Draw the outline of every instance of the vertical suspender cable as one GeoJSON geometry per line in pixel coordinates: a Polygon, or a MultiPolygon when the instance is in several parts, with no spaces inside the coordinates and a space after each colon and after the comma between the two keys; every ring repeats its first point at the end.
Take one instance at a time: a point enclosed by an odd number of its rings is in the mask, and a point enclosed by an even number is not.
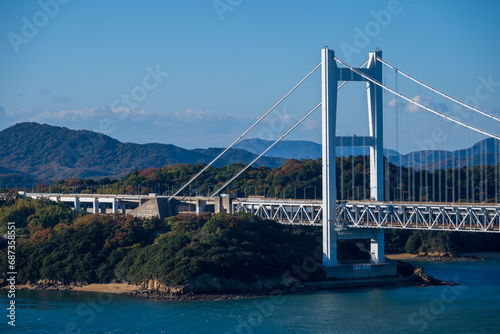
{"type": "MultiPolygon", "coordinates": [[[[422,168],[422,164],[420,161],[419,174],[419,187],[418,191],[419,195],[419,201],[423,201],[423,196],[422,192],[423,188],[423,173],[424,169],[422,168]]],[[[423,129],[423,125],[420,125],[420,134],[422,136],[424,132],[423,129]]],[[[419,95],[421,95],[421,86],[419,86],[419,95]]],[[[420,124],[420,118],[421,120],[420,116],[418,119],[420,124]]],[[[426,122],[422,123],[425,124],[425,123],[426,122]]],[[[417,152],[418,151],[414,152],[417,153],[417,152]]],[[[418,160],[421,161],[421,159],[418,160]]]]}
{"type": "MultiPolygon", "coordinates": [[[[460,187],[461,187],[459,180],[460,180],[459,176],[458,163],[457,159],[458,155],[458,147],[455,147],[452,157],[453,161],[452,168],[453,173],[452,176],[452,188],[453,186],[452,200],[453,202],[453,199],[460,199],[461,191],[460,187]],[[455,193],[457,193],[457,197],[454,197],[455,193]]],[[[454,128],[453,130],[452,137],[453,142],[457,144],[456,136],[456,132],[454,128]]]]}
{"type": "MultiPolygon", "coordinates": [[[[444,177],[444,183],[443,181],[444,186],[445,198],[445,202],[450,202],[450,200],[448,196],[449,192],[448,180],[448,158],[447,158],[443,160],[444,177]]],[[[447,110],[447,101],[444,101],[444,109],[447,110]]]]}
{"type": "MultiPolygon", "coordinates": [[[[395,121],[396,123],[396,129],[395,133],[396,137],[396,150],[399,154],[398,165],[396,169],[396,188],[394,194],[394,201],[396,201],[397,195],[399,190],[401,190],[397,188],[400,187],[401,183],[401,170],[402,158],[399,146],[399,99],[397,96],[396,109],[395,121]]],[[[397,69],[395,72],[395,90],[399,92],[398,82],[397,69]]],[[[399,200],[401,198],[400,194],[399,196],[399,200]]]]}
{"type": "MultiPolygon", "coordinates": [[[[335,153],[335,166],[336,164],[338,159],[340,164],[340,201],[344,201],[344,158],[345,152],[343,143],[344,135],[340,136],[340,153],[338,158],[337,157],[337,153],[335,153]]],[[[340,107],[340,112],[336,112],[339,116],[338,123],[336,123],[336,127],[342,123],[343,119],[342,114],[343,116],[342,110],[344,109],[343,102],[343,97],[340,93],[337,98],[338,104],[340,107]]]]}
{"type": "MultiPolygon", "coordinates": [[[[409,144],[407,142],[407,146],[406,153],[407,151],[409,155],[410,153],[409,159],[407,159],[407,187],[406,185],[407,193],[407,201],[409,201],[410,194],[411,176],[411,162],[412,156],[409,148],[409,144]]],[[[408,80],[407,83],[407,96],[410,96],[410,85],[409,87],[410,82],[408,80]]],[[[408,129],[408,133],[412,132],[412,137],[414,136],[413,131],[415,130],[413,129],[408,129]]],[[[409,122],[405,123],[408,124],[408,123],[409,122]]]]}
{"type": "Polygon", "coordinates": [[[483,155],[484,159],[483,163],[484,162],[483,166],[484,170],[484,177],[483,182],[484,186],[483,195],[483,200],[485,203],[488,198],[488,191],[487,174],[488,170],[487,169],[487,154],[486,152],[487,148],[487,144],[486,139],[482,142],[484,145],[484,149],[481,151],[485,153],[483,155]]]}
{"type": "MultiPolygon", "coordinates": [[[[472,177],[471,178],[472,172],[472,158],[473,150],[472,145],[469,149],[469,153],[467,159],[467,180],[468,198],[468,202],[470,202],[470,193],[472,193],[472,201],[474,201],[474,189],[472,177]]],[[[470,143],[472,138],[472,134],[469,134],[469,138],[468,142],[470,143]]]]}
{"type": "MultiPolygon", "coordinates": [[[[351,187],[352,195],[351,200],[355,199],[354,191],[355,193],[355,172],[354,168],[355,152],[355,146],[351,144],[351,187]]],[[[351,127],[353,130],[353,142],[354,140],[354,126],[353,122],[354,116],[353,118],[354,112],[354,93],[352,89],[351,90],[351,127]]],[[[351,70],[351,81],[353,76],[353,72],[351,70]]],[[[354,142],[351,143],[354,144],[354,142]]]]}
{"type": "MultiPolygon", "coordinates": [[[[391,200],[390,199],[390,182],[389,184],[390,179],[389,156],[390,156],[387,136],[383,136],[384,143],[384,147],[385,155],[386,155],[384,172],[385,178],[385,189],[384,199],[387,201],[391,200]]],[[[385,66],[383,69],[384,73],[383,74],[383,79],[386,83],[387,81],[385,70],[385,66]]],[[[386,128],[387,130],[387,122],[384,122],[383,127],[384,127],[383,132],[387,133],[386,128]]],[[[383,95],[385,102],[386,100],[387,91],[383,90],[383,95]]],[[[365,159],[365,155],[364,157],[364,168],[366,174],[365,159]]]]}

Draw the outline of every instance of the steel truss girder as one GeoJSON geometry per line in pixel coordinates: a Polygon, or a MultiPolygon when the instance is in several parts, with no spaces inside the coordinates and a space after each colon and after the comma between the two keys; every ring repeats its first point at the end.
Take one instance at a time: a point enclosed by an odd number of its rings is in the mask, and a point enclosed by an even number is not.
{"type": "Polygon", "coordinates": [[[233,212],[246,212],[251,213],[265,219],[274,220],[283,224],[306,225],[311,225],[322,226],[322,203],[320,202],[313,203],[299,202],[261,202],[233,201],[233,212]]]}
{"type": "Polygon", "coordinates": [[[400,203],[396,204],[377,202],[372,203],[366,202],[344,202],[336,205],[340,207],[338,219],[348,222],[349,227],[370,228],[391,228],[410,229],[433,230],[455,231],[474,232],[500,232],[500,206],[496,205],[465,205],[449,204],[415,203],[400,203]]]}
{"type": "MultiPolygon", "coordinates": [[[[373,202],[343,202],[337,204],[337,218],[339,223],[352,228],[373,228],[408,229],[477,232],[500,232],[500,205],[484,205],[428,203],[395,203],[373,202]]],[[[248,212],[256,215],[264,219],[274,220],[283,224],[308,225],[322,226],[322,202],[278,201],[233,201],[233,212],[248,212]]]]}

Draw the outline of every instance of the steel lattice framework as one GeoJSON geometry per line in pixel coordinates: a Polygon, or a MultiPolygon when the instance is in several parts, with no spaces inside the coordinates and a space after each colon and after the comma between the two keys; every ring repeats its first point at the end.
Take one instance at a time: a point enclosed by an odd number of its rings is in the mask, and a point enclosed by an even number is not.
{"type": "Polygon", "coordinates": [[[232,206],[232,212],[245,212],[253,214],[265,219],[274,220],[282,224],[307,225],[313,225],[322,226],[322,202],[318,201],[251,201],[243,200],[241,201],[233,201],[232,206]]]}
{"type": "MultiPolygon", "coordinates": [[[[337,204],[337,216],[338,222],[336,227],[363,228],[412,229],[475,232],[500,232],[500,205],[474,204],[421,203],[361,202],[342,202],[337,204]]],[[[262,218],[275,220],[282,224],[311,225],[322,226],[322,203],[318,201],[259,201],[237,200],[233,202],[233,212],[246,212],[254,214],[262,218]]]]}

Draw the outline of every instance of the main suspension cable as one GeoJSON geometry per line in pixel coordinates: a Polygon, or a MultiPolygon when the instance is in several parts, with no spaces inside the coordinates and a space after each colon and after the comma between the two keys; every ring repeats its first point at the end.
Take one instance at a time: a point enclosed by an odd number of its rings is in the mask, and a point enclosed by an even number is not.
{"type": "Polygon", "coordinates": [[[210,196],[211,198],[215,196],[223,189],[228,185],[240,175],[254,163],[258,160],[273,147],[280,141],[284,138],[308,117],[317,109],[321,106],[321,102],[317,105],[310,111],[292,127],[271,145],[253,160],[253,161],[248,164],[234,176],[227,182],[210,196]]]}
{"type": "Polygon", "coordinates": [[[264,114],[251,126],[230,145],[225,149],[215,158],[199,172],[190,180],[186,183],[173,194],[169,199],[170,200],[178,194],[196,179],[208,168],[214,163],[232,147],[238,142],[249,132],[258,124],[271,112],[284,100],[298,87],[310,76],[320,67],[322,63],[320,63],[315,67],[301,80],[287,93],[274,105],[264,114]]]}
{"type": "Polygon", "coordinates": [[[495,135],[462,122],[455,119],[446,115],[442,114],[435,110],[422,104],[415,101],[401,94],[386,86],[374,79],[360,71],[346,64],[341,60],[335,57],[334,58],[335,60],[364,78],[382,88],[409,102],[418,106],[430,112],[448,120],[455,123],[463,126],[477,132],[496,139],[500,140],[500,136],[495,135]]]}
{"type": "Polygon", "coordinates": [[[419,80],[404,72],[392,65],[388,63],[381,58],[377,57],[378,61],[406,77],[411,80],[436,93],[450,100],[467,108],[477,112],[485,116],[500,122],[500,118],[494,116],[484,111],[467,104],[445,93],[440,91],[437,89],[430,86],[419,80]]]}

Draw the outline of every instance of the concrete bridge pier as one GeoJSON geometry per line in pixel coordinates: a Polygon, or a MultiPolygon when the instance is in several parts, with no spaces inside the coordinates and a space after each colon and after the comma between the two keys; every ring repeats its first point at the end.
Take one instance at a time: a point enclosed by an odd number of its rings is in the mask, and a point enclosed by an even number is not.
{"type": "Polygon", "coordinates": [[[345,228],[345,229],[334,231],[330,238],[330,265],[322,265],[328,277],[334,277],[338,279],[362,279],[383,277],[392,276],[396,276],[397,263],[385,263],[384,242],[384,229],[372,228],[345,228]],[[356,240],[359,239],[370,239],[370,263],[362,264],[339,264],[337,260],[337,240],[356,240]]]}
{"type": "MultiPolygon", "coordinates": [[[[380,264],[385,263],[384,240],[384,229],[372,228],[347,228],[339,231],[335,231],[336,235],[335,245],[336,247],[336,240],[363,240],[370,239],[370,263],[376,264],[380,264]]],[[[333,248],[332,245],[329,247],[333,248]]],[[[336,256],[336,250],[335,253],[336,256]]]]}
{"type": "Polygon", "coordinates": [[[197,199],[196,202],[196,214],[199,214],[205,211],[206,203],[206,201],[199,199],[197,199]]]}
{"type": "Polygon", "coordinates": [[[115,199],[112,202],[112,213],[116,213],[119,212],[120,208],[120,201],[115,199]]]}
{"type": "Polygon", "coordinates": [[[385,263],[384,236],[384,230],[382,229],[374,229],[374,234],[370,240],[371,240],[370,247],[371,263],[379,264],[384,263],[385,263]]]}
{"type": "Polygon", "coordinates": [[[213,198],[214,200],[214,213],[232,213],[232,202],[230,197],[228,196],[218,196],[213,198]]]}
{"type": "Polygon", "coordinates": [[[99,202],[98,198],[94,197],[92,201],[93,205],[93,213],[95,214],[99,213],[99,202]]]}

